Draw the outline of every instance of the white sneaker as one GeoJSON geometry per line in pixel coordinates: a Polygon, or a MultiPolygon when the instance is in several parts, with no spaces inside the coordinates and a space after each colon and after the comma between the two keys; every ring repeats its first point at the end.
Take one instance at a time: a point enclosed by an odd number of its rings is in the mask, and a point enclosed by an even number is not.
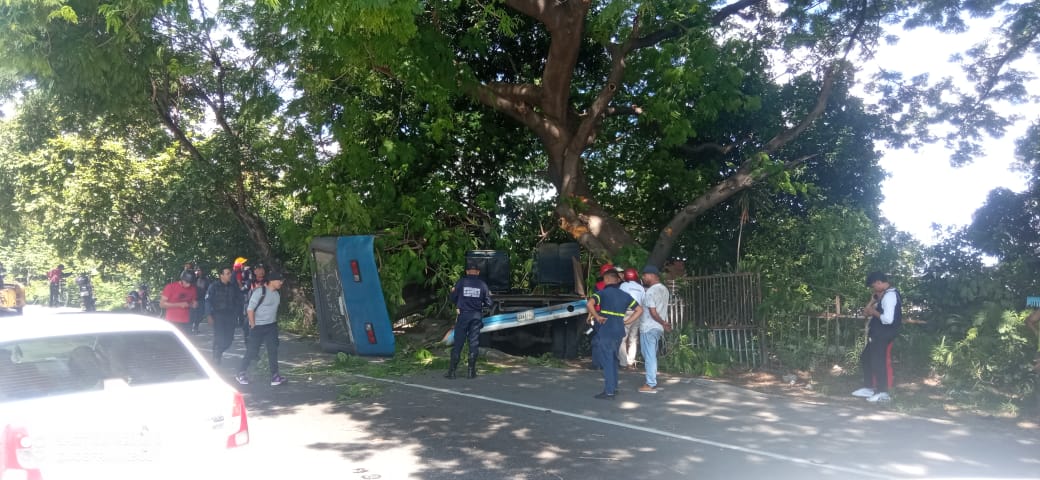
{"type": "Polygon", "coordinates": [[[887,392],[880,392],[873,395],[868,398],[867,397],[867,401],[871,403],[885,403],[893,401],[887,392]]]}
{"type": "Polygon", "coordinates": [[[875,395],[874,389],[864,387],[852,392],[852,396],[863,398],[867,398],[871,397],[875,395]]]}

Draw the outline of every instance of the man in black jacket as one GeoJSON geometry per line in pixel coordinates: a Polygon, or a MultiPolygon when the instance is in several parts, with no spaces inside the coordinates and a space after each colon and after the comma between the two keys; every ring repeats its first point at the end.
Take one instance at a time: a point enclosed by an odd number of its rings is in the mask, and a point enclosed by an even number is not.
{"type": "Polygon", "coordinates": [[[242,297],[237,285],[232,282],[232,270],[229,266],[220,271],[219,281],[210,284],[205,295],[205,312],[208,322],[213,329],[214,341],[212,353],[215,364],[220,364],[224,353],[230,346],[233,340],[235,330],[242,307],[242,297]]]}
{"type": "Polygon", "coordinates": [[[476,260],[468,259],[466,266],[466,275],[459,280],[453,288],[450,294],[450,300],[457,305],[458,318],[454,331],[454,342],[451,354],[451,361],[449,371],[445,374],[446,378],[453,379],[460,359],[462,348],[468,339],[469,345],[468,378],[476,378],[476,363],[478,356],[479,339],[480,331],[483,327],[482,316],[483,308],[492,306],[489,288],[479,276],[480,270],[476,260]]]}

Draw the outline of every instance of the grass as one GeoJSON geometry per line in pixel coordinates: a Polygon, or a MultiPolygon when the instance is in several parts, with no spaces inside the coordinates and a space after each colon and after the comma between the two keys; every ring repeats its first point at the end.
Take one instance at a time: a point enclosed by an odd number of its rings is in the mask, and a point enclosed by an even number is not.
{"type": "Polygon", "coordinates": [[[561,359],[557,358],[550,353],[546,353],[537,357],[524,357],[524,361],[528,366],[535,367],[558,368],[562,368],[566,367],[566,363],[561,359]]]}
{"type": "Polygon", "coordinates": [[[379,397],[383,394],[384,388],[382,385],[378,385],[366,382],[351,382],[341,385],[337,397],[337,401],[344,403],[352,403],[356,401],[371,399],[379,397]]]}

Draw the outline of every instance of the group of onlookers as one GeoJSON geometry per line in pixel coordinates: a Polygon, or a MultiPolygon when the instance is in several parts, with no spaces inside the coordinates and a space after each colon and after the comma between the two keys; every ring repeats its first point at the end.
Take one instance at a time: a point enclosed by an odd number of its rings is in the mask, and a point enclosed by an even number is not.
{"type": "Polygon", "coordinates": [[[178,327],[187,335],[198,333],[198,328],[204,318],[213,330],[212,357],[214,364],[220,365],[227,350],[233,344],[236,329],[241,326],[246,351],[235,378],[242,385],[250,383],[247,372],[251,363],[258,358],[261,345],[266,347],[272,379],[270,385],[281,385],[287,380],[278,373],[278,337],[277,314],[280,303],[279,291],[284,281],[283,273],[276,271],[268,272],[266,265],[259,263],[251,267],[246,265],[247,259],[238,257],[232,265],[220,268],[216,281],[203,278],[203,272],[192,263],[186,264],[178,279],[164,287],[160,297],[160,308],[165,309],[165,319],[178,327]]]}
{"type": "Polygon", "coordinates": [[[669,292],[661,282],[660,271],[655,265],[647,265],[643,268],[641,277],[635,268],[620,270],[608,263],[600,268],[600,280],[587,302],[593,329],[592,352],[594,365],[603,370],[604,388],[595,398],[609,400],[614,399],[617,393],[619,368],[634,369],[638,351],[642,352],[645,376],[645,383],[637,389],[642,393],[654,393],[658,392],[657,373],[657,356],[658,346],[664,332],[672,330],[667,318],[669,292]]]}

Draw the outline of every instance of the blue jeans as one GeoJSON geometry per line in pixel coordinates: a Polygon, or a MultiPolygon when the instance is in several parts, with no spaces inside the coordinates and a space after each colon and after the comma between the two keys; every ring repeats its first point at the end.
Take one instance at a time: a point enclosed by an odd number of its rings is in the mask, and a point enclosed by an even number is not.
{"type": "Polygon", "coordinates": [[[644,361],[645,370],[646,384],[651,387],[656,387],[657,383],[657,349],[658,343],[664,332],[662,329],[651,329],[647,331],[640,330],[640,345],[644,361]]]}

